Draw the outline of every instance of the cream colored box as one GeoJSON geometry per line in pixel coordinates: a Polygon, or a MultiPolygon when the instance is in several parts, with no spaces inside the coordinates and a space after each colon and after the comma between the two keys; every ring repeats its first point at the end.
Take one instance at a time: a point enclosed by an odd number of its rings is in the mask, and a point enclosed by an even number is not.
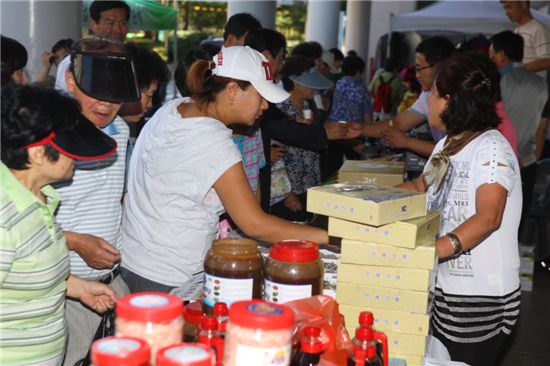
{"type": "Polygon", "coordinates": [[[352,183],[363,183],[387,186],[394,186],[403,182],[405,169],[404,162],[378,161],[368,160],[346,160],[338,173],[338,182],[343,183],[347,182],[352,183]]]}
{"type": "Polygon", "coordinates": [[[389,266],[407,268],[414,268],[431,270],[435,268],[437,261],[434,244],[427,246],[419,246],[414,249],[408,249],[379,244],[369,243],[345,239],[341,243],[341,252],[340,263],[346,263],[368,265],[389,266]]]}
{"type": "Polygon", "coordinates": [[[343,304],[339,304],[339,312],[346,318],[346,324],[353,324],[357,323],[359,315],[362,311],[372,311],[374,318],[374,328],[378,331],[422,335],[427,336],[429,332],[430,317],[426,314],[418,314],[407,312],[382,309],[369,309],[362,307],[343,304]]]}
{"type": "Polygon", "coordinates": [[[428,245],[433,244],[439,231],[440,216],[438,212],[432,212],[425,216],[404,221],[399,221],[377,227],[344,220],[332,217],[329,218],[328,229],[330,236],[376,243],[380,244],[384,244],[412,249],[420,245],[428,245]]]}
{"type": "Polygon", "coordinates": [[[315,213],[335,217],[371,225],[379,226],[396,221],[409,219],[426,215],[426,195],[422,193],[411,192],[395,188],[357,183],[355,184],[334,184],[316,187],[308,189],[307,198],[307,211],[315,213]]]}
{"type": "MultiPolygon", "coordinates": [[[[407,359],[410,355],[419,357],[423,357],[425,354],[427,343],[427,336],[419,335],[414,335],[399,333],[385,332],[388,338],[388,345],[389,357],[402,358],[407,359]]],[[[356,329],[347,328],[349,334],[353,335],[356,329]]]]}
{"type": "Polygon", "coordinates": [[[370,286],[341,282],[338,278],[336,300],[341,304],[351,305],[369,308],[385,309],[399,311],[404,311],[422,314],[428,314],[430,309],[433,293],[426,291],[415,291],[381,287],[370,286]]]}
{"type": "Polygon", "coordinates": [[[424,364],[424,355],[420,356],[414,355],[405,355],[396,353],[392,353],[390,349],[389,356],[391,358],[401,359],[406,361],[406,366],[423,366],[424,364]]]}
{"type": "Polygon", "coordinates": [[[338,266],[338,281],[363,285],[418,291],[433,291],[435,286],[435,273],[437,272],[423,269],[415,269],[395,267],[373,266],[369,266],[353,264],[341,263],[338,266]]]}

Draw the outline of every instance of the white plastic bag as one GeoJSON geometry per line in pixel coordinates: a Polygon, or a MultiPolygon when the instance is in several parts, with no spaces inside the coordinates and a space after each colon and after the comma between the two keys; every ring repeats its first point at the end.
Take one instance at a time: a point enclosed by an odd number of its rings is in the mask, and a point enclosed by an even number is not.
{"type": "Polygon", "coordinates": [[[428,336],[426,355],[423,366],[469,366],[468,364],[461,362],[456,362],[451,360],[449,353],[446,347],[436,338],[431,335],[428,336]]]}

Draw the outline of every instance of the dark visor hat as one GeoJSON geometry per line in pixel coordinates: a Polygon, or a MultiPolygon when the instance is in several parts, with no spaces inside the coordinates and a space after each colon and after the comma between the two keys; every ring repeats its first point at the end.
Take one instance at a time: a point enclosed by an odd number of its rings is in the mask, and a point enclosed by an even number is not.
{"type": "Polygon", "coordinates": [[[71,55],[71,70],[77,85],[81,91],[92,98],[113,103],[120,103],[136,101],[140,99],[140,93],[135,74],[134,66],[129,56],[122,54],[106,53],[102,54],[85,52],[73,52],[71,55]]]}
{"type": "Polygon", "coordinates": [[[29,148],[48,144],[60,153],[76,160],[95,160],[107,157],[115,153],[117,146],[116,141],[111,138],[100,130],[90,121],[87,118],[80,114],[77,121],[72,128],[54,131],[44,138],[33,143],[23,146],[23,148],[29,148]]]}

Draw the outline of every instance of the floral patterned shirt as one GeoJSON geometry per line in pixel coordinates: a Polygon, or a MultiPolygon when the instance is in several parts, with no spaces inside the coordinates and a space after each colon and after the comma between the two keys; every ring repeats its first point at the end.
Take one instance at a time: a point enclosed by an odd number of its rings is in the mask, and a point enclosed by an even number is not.
{"type": "Polygon", "coordinates": [[[363,121],[365,114],[373,112],[370,96],[365,85],[359,80],[351,76],[344,76],[336,83],[329,120],[336,121],[363,121]]]}

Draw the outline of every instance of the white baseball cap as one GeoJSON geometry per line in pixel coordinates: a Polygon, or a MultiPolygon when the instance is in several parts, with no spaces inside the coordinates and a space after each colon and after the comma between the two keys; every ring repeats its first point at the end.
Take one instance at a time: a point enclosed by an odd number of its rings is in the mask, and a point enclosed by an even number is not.
{"type": "Polygon", "coordinates": [[[280,103],[289,97],[288,93],[274,84],[273,79],[273,75],[268,61],[264,55],[257,51],[247,46],[233,46],[231,47],[223,47],[221,51],[213,57],[215,66],[212,70],[212,75],[226,77],[250,82],[262,97],[272,103],[280,103]]]}

